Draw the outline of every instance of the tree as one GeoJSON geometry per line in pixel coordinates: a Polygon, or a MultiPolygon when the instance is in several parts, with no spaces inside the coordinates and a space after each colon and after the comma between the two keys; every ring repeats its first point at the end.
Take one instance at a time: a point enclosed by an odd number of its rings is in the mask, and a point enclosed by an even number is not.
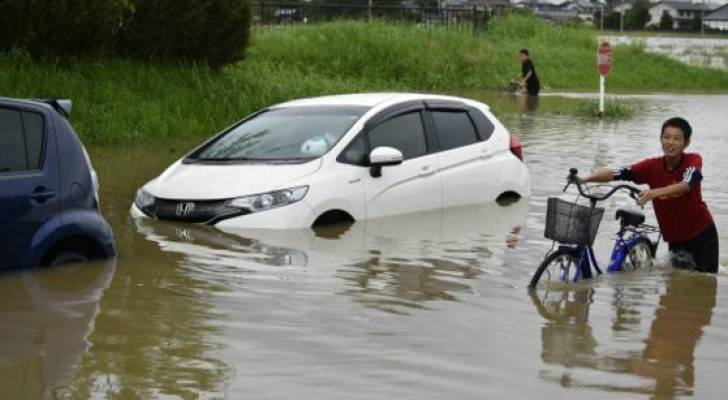
{"type": "Polygon", "coordinates": [[[51,56],[74,56],[103,51],[113,39],[119,27],[123,14],[128,8],[127,0],[1,0],[0,5],[0,50],[22,47],[32,54],[51,56]]]}
{"type": "Polygon", "coordinates": [[[180,61],[204,63],[214,68],[243,59],[249,38],[251,17],[250,6],[246,0],[129,0],[133,7],[133,12],[128,15],[123,24],[120,34],[119,49],[123,54],[148,59],[163,61],[180,61]]]}
{"type": "Polygon", "coordinates": [[[693,18],[691,22],[691,30],[694,31],[700,31],[703,22],[701,14],[699,12],[695,12],[693,18]]]}
{"type": "Polygon", "coordinates": [[[604,21],[604,25],[605,29],[618,30],[619,30],[620,26],[620,13],[618,12],[612,12],[610,13],[606,13],[605,16],[604,21]]]}
{"type": "Polygon", "coordinates": [[[667,10],[664,10],[659,23],[659,29],[664,31],[668,31],[673,30],[674,24],[674,20],[670,14],[667,10]]]}
{"type": "Polygon", "coordinates": [[[625,17],[625,28],[631,30],[643,30],[650,19],[649,11],[650,5],[647,0],[637,0],[633,5],[631,9],[626,12],[625,17]]]}

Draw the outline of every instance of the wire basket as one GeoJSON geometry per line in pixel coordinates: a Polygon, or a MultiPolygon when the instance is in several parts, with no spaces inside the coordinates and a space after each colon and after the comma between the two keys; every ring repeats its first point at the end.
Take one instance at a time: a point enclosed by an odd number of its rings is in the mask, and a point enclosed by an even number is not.
{"type": "Polygon", "coordinates": [[[562,200],[558,198],[547,198],[547,208],[546,223],[544,235],[547,238],[564,244],[583,245],[591,245],[594,243],[604,211],[604,209],[597,207],[593,208],[562,200]]]}

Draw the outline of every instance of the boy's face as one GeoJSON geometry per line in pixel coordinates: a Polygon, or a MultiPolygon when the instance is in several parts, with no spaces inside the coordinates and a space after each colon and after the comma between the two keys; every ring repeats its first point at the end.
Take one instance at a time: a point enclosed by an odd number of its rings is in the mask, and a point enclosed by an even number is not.
{"type": "Polygon", "coordinates": [[[676,157],[681,155],[687,147],[689,143],[685,138],[683,131],[679,128],[670,126],[667,126],[663,131],[661,138],[662,149],[666,157],[676,157]]]}
{"type": "Polygon", "coordinates": [[[519,57],[521,62],[523,63],[524,62],[528,59],[528,55],[527,55],[523,53],[519,53],[519,57]]]}

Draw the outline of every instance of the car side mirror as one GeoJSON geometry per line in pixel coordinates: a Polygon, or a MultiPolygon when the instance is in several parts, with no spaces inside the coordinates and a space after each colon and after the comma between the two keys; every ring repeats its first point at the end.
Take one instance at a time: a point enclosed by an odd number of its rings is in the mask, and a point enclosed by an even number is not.
{"type": "Polygon", "coordinates": [[[383,166],[392,166],[401,164],[403,161],[403,153],[394,147],[381,146],[372,150],[369,156],[370,172],[371,176],[375,178],[381,177],[381,171],[383,166]]]}

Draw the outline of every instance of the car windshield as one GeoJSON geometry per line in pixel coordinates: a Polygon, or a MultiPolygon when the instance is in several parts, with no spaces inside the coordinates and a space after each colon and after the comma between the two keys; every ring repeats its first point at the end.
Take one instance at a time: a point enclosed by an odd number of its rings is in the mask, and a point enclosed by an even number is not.
{"type": "Polygon", "coordinates": [[[271,161],[293,161],[314,159],[326,153],[352,126],[366,111],[367,107],[337,106],[316,106],[312,107],[296,107],[273,109],[264,112],[240,124],[190,157],[191,160],[208,161],[244,161],[248,160],[271,161]]]}

